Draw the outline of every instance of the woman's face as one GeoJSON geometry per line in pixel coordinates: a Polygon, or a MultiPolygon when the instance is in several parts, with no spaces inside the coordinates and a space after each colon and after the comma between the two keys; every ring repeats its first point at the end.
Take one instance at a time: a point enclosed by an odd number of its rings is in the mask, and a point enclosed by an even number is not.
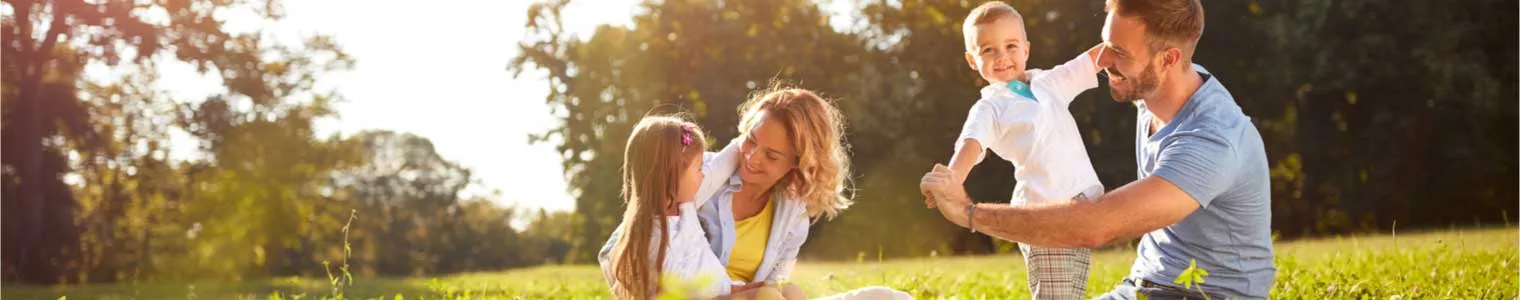
{"type": "Polygon", "coordinates": [[[739,168],[742,181],[746,185],[755,185],[768,188],[773,186],[784,176],[796,168],[798,155],[791,139],[788,135],[783,124],[773,118],[769,118],[768,112],[762,111],[757,112],[756,121],[747,134],[740,149],[741,159],[739,168]]]}

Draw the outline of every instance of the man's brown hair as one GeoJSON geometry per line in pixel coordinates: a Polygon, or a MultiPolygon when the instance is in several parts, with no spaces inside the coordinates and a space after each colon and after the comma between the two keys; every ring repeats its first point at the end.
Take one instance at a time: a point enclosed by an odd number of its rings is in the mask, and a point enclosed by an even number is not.
{"type": "Polygon", "coordinates": [[[1141,21],[1146,27],[1146,33],[1150,36],[1147,41],[1152,51],[1157,51],[1166,46],[1176,47],[1183,51],[1185,59],[1190,57],[1204,29],[1204,10],[1199,0],[1107,0],[1106,10],[1123,17],[1139,17],[1141,21]]]}

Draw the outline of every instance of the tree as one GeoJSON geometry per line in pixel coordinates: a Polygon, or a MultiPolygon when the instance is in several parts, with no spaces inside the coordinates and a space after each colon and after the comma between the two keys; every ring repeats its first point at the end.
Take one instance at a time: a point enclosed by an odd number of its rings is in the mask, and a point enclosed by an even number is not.
{"type": "Polygon", "coordinates": [[[354,246],[357,258],[351,261],[360,274],[417,275],[500,269],[539,263],[540,259],[524,254],[531,252],[525,238],[510,226],[515,209],[499,207],[482,197],[467,198],[460,192],[475,182],[468,169],[438,155],[430,140],[416,135],[387,131],[363,131],[347,139],[365,157],[363,163],[341,170],[334,178],[342,199],[357,209],[359,217],[351,242],[354,246]]]}
{"type": "MultiPolygon", "coordinates": [[[[617,169],[628,124],[648,112],[690,111],[721,143],[736,134],[731,109],[771,79],[781,79],[835,97],[847,120],[858,204],[835,221],[817,224],[803,253],[812,258],[846,259],[878,251],[884,257],[923,255],[933,251],[984,253],[1006,246],[981,235],[965,233],[924,209],[915,182],[935,162],[947,161],[959,127],[983,82],[963,63],[961,21],[975,3],[936,1],[858,1],[849,17],[860,17],[853,27],[833,29],[814,3],[778,1],[669,1],[644,3],[631,27],[601,27],[588,39],[568,36],[562,27],[564,0],[536,4],[528,12],[527,37],[509,71],[543,75],[551,84],[546,102],[560,118],[560,126],[529,140],[558,143],[577,203],[571,261],[587,261],[618,221],[617,169]],[[930,238],[905,241],[894,238],[905,234],[930,238]]],[[[1288,0],[1206,4],[1208,27],[1193,58],[1225,84],[1264,137],[1273,180],[1274,229],[1289,237],[1387,229],[1396,221],[1401,225],[1485,224],[1500,221],[1515,190],[1502,188],[1515,180],[1515,102],[1515,50],[1514,27],[1513,2],[1493,1],[1392,5],[1374,1],[1288,0]]],[[[1111,189],[1135,180],[1133,105],[1113,102],[1101,86],[1082,95],[1070,106],[1101,180],[1111,189]]],[[[1021,11],[1032,43],[1030,67],[1052,67],[1099,43],[1104,12],[1102,2],[1022,1],[1013,4],[1021,11]]],[[[972,171],[967,192],[981,201],[1006,201],[1014,185],[1012,166],[991,156],[972,171]]]]}
{"type": "Polygon", "coordinates": [[[1261,1],[1229,8],[1247,17],[1265,46],[1261,58],[1269,72],[1245,77],[1262,83],[1252,88],[1283,101],[1251,101],[1247,109],[1287,112],[1284,120],[1265,125],[1282,140],[1268,147],[1277,151],[1283,178],[1292,180],[1276,197],[1274,222],[1304,226],[1283,229],[1294,235],[1385,229],[1396,221],[1402,226],[1441,226],[1453,223],[1500,221],[1516,196],[1514,189],[1504,188],[1515,180],[1515,121],[1515,68],[1515,40],[1497,38],[1514,32],[1515,17],[1497,12],[1517,8],[1511,1],[1480,1],[1394,5],[1373,1],[1261,1]],[[1374,51],[1370,49],[1400,49],[1396,51],[1374,51]]]}
{"type": "Polygon", "coordinates": [[[861,40],[830,30],[826,15],[808,1],[779,0],[716,2],[694,1],[645,2],[632,28],[601,26],[589,40],[581,41],[564,33],[561,12],[568,1],[540,2],[528,10],[527,36],[536,38],[524,41],[508,69],[520,76],[522,72],[543,69],[552,88],[545,101],[561,119],[560,126],[529,139],[536,142],[558,141],[564,158],[565,174],[576,198],[577,223],[568,262],[589,262],[609,235],[621,214],[618,174],[623,147],[632,124],[648,113],[690,112],[717,141],[724,142],[737,135],[737,114],[734,109],[753,91],[766,88],[773,79],[799,83],[827,95],[846,95],[857,78],[840,75],[835,67],[854,70],[863,59],[861,40]]]}
{"type": "MultiPolygon", "coordinates": [[[[102,181],[82,183],[86,186],[103,187],[89,203],[103,209],[88,212],[85,230],[111,230],[132,207],[142,207],[146,202],[132,200],[166,196],[165,184],[133,182],[137,171],[163,172],[160,131],[143,129],[167,124],[176,114],[211,113],[182,107],[178,113],[160,110],[169,100],[149,89],[156,76],[143,70],[152,70],[160,61],[188,63],[223,80],[227,92],[203,102],[202,108],[226,107],[224,101],[251,101],[256,112],[224,111],[222,123],[201,125],[238,125],[255,116],[266,121],[283,117],[283,112],[325,114],[325,99],[309,106],[288,101],[301,94],[311,95],[313,73],[347,68],[352,62],[325,37],[314,37],[301,48],[262,42],[260,32],[239,33],[223,31],[217,11],[247,9],[268,20],[282,17],[277,2],[218,1],[102,2],[5,0],[13,13],[4,16],[4,50],[5,124],[5,223],[4,279],[46,283],[73,280],[70,270],[93,266],[77,260],[80,231],[73,222],[80,203],[63,177],[73,176],[102,181]],[[82,68],[95,63],[110,67],[135,66],[138,70],[118,84],[78,90],[82,68]],[[99,98],[79,98],[80,92],[87,92],[99,98]],[[90,174],[69,174],[76,170],[95,170],[90,174]],[[107,142],[118,137],[132,144],[107,142]]],[[[202,138],[223,133],[197,128],[202,138]]],[[[138,232],[138,239],[147,245],[146,230],[138,232]]],[[[189,127],[190,120],[181,120],[178,125],[189,127]]],[[[90,233],[114,237],[111,233],[90,233]]]]}

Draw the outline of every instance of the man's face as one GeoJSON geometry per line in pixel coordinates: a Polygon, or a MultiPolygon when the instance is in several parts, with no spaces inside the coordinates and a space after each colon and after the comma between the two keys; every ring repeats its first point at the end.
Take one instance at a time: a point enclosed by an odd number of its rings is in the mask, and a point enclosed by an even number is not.
{"type": "Polygon", "coordinates": [[[1107,16],[1102,34],[1105,55],[1108,59],[1100,60],[1100,66],[1108,75],[1111,95],[1117,102],[1133,102],[1145,99],[1153,94],[1159,85],[1161,78],[1157,53],[1148,46],[1145,26],[1138,17],[1123,17],[1111,11],[1107,16]]]}

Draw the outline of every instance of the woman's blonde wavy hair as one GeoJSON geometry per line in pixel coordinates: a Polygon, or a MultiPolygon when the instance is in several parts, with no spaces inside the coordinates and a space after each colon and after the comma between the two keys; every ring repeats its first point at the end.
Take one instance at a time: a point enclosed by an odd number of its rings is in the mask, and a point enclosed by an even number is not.
{"type": "Polygon", "coordinates": [[[780,179],[773,188],[782,188],[786,196],[804,201],[808,217],[816,220],[820,217],[830,219],[853,204],[852,197],[846,195],[846,184],[850,179],[848,147],[844,140],[844,123],[841,113],[830,101],[809,90],[783,87],[778,84],[765,91],[757,92],[739,108],[742,115],[739,125],[741,135],[747,135],[762,111],[782,124],[791,140],[798,156],[796,168],[780,179]]]}

